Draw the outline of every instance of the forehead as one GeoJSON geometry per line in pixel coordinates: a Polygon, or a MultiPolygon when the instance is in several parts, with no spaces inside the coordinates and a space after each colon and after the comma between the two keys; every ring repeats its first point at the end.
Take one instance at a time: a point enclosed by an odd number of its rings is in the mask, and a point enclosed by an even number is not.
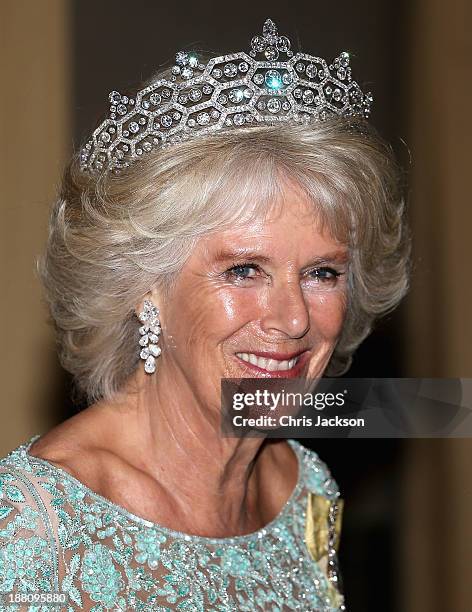
{"type": "Polygon", "coordinates": [[[240,224],[209,234],[200,240],[196,250],[214,259],[223,260],[228,258],[232,253],[244,256],[245,251],[270,256],[278,256],[283,259],[317,255],[335,251],[344,251],[348,249],[336,240],[322,223],[318,212],[312,201],[299,190],[289,187],[284,189],[282,197],[262,216],[257,216],[240,224]]]}

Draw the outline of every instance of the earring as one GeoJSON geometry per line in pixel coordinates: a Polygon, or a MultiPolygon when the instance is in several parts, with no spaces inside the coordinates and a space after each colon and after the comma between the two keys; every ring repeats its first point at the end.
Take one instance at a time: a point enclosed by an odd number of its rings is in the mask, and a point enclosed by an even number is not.
{"type": "Polygon", "coordinates": [[[140,358],[145,361],[144,368],[145,372],[152,375],[156,369],[156,359],[161,353],[161,348],[157,345],[161,331],[160,322],[158,317],[159,313],[159,309],[149,300],[145,300],[143,310],[138,317],[140,321],[143,325],[138,329],[141,336],[139,341],[140,349],[140,358]]]}

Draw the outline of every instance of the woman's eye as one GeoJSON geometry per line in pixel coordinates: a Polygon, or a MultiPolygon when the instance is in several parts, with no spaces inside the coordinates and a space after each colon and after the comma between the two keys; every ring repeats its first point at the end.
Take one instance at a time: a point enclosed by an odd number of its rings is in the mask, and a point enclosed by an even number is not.
{"type": "Polygon", "coordinates": [[[230,278],[234,278],[239,280],[243,279],[252,278],[256,276],[257,270],[257,266],[250,264],[243,264],[241,265],[236,265],[227,270],[226,273],[230,278]]]}
{"type": "Polygon", "coordinates": [[[327,267],[317,268],[309,272],[309,276],[314,279],[318,282],[327,283],[334,283],[341,273],[331,268],[327,267]]]}
{"type": "MultiPolygon", "coordinates": [[[[261,271],[257,264],[237,264],[226,270],[225,277],[231,280],[242,281],[256,278],[261,271]]],[[[323,267],[321,268],[315,268],[307,273],[308,278],[318,284],[322,284],[328,286],[335,285],[338,278],[342,273],[328,267],[323,267]]]]}

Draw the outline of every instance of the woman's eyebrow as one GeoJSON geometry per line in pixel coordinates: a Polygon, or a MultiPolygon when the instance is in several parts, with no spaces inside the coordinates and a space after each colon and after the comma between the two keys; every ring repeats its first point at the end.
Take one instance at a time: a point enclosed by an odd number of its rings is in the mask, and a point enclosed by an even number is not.
{"type": "Polygon", "coordinates": [[[267,263],[271,261],[270,257],[263,255],[260,252],[244,248],[239,249],[231,250],[220,250],[216,252],[213,258],[216,263],[224,262],[233,260],[238,259],[244,259],[248,261],[251,261],[263,263],[267,263]]]}
{"type": "Polygon", "coordinates": [[[328,263],[347,263],[349,259],[349,252],[345,249],[330,252],[314,257],[311,263],[316,265],[328,263]]]}
{"type": "MultiPolygon", "coordinates": [[[[212,259],[218,263],[232,261],[236,259],[243,259],[247,261],[265,263],[270,263],[273,259],[259,252],[251,249],[240,248],[242,249],[226,250],[222,249],[217,251],[212,259]]],[[[347,263],[349,256],[347,249],[337,249],[339,250],[332,251],[315,256],[308,265],[318,265],[328,263],[347,263]]]]}

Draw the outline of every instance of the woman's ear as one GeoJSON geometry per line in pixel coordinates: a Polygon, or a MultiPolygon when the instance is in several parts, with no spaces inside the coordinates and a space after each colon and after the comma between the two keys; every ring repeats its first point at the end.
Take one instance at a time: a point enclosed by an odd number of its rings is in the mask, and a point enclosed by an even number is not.
{"type": "Polygon", "coordinates": [[[154,286],[149,292],[144,295],[135,308],[135,314],[139,319],[141,314],[144,311],[146,302],[149,302],[159,310],[160,310],[161,300],[160,292],[154,286]]]}

